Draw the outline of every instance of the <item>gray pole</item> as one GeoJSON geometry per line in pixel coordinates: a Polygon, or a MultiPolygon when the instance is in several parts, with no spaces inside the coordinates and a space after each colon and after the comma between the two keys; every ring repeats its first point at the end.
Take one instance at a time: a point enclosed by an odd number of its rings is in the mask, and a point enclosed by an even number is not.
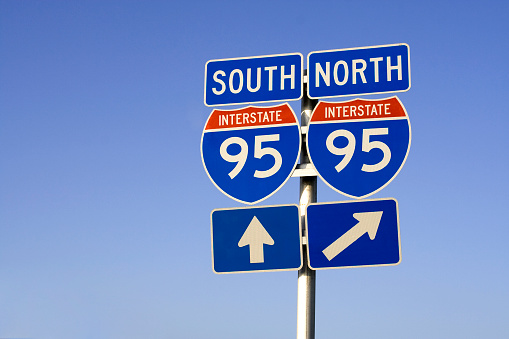
{"type": "MultiPolygon", "coordinates": [[[[306,209],[307,205],[317,201],[317,176],[304,176],[300,178],[300,204],[301,222],[303,226],[303,266],[298,272],[298,287],[297,310],[297,339],[315,339],[315,301],[316,271],[310,269],[308,265],[307,254],[307,245],[305,217],[306,209]]],[[[312,112],[318,101],[310,99],[307,95],[307,69],[304,72],[303,96],[301,102],[301,126],[304,127],[303,132],[307,131],[307,127],[312,112]]],[[[301,164],[311,163],[307,151],[305,139],[304,133],[301,150],[301,164]]]]}

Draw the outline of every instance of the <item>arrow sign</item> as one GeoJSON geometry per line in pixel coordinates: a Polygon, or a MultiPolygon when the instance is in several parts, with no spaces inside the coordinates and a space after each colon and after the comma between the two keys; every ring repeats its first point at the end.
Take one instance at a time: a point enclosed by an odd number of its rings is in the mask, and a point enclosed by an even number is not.
{"type": "Polygon", "coordinates": [[[237,208],[217,209],[211,212],[212,268],[214,272],[219,274],[226,273],[254,272],[288,270],[299,270],[302,266],[302,232],[300,222],[301,218],[298,205],[276,205],[272,206],[261,206],[245,208],[237,208]]]}
{"type": "Polygon", "coordinates": [[[322,203],[311,203],[306,210],[307,236],[307,250],[309,267],[316,270],[322,269],[373,266],[399,265],[401,258],[401,253],[398,210],[398,204],[394,198],[382,199],[364,200],[322,203]]]}
{"type": "Polygon", "coordinates": [[[373,212],[353,213],[354,218],[360,222],[322,251],[329,261],[336,257],[336,256],[367,232],[371,240],[374,240],[379,226],[383,211],[377,211],[373,212]]]}
{"type": "Polygon", "coordinates": [[[238,243],[238,247],[243,247],[249,244],[250,256],[250,263],[263,263],[264,259],[263,244],[274,245],[274,241],[272,238],[257,218],[254,216],[242,237],[238,243]]]}

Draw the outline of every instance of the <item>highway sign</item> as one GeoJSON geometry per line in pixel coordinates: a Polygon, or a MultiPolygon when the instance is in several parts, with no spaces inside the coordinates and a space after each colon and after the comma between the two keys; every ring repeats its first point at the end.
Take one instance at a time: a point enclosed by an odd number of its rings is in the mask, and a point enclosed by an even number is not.
{"type": "Polygon", "coordinates": [[[211,214],[212,251],[213,272],[218,273],[232,273],[283,270],[298,270],[302,267],[301,230],[299,209],[297,205],[278,205],[244,208],[216,209],[211,214]]]}
{"type": "Polygon", "coordinates": [[[278,106],[264,107],[250,107],[234,110],[213,110],[206,123],[202,137],[201,146],[202,161],[209,177],[219,190],[234,200],[247,204],[254,204],[274,194],[290,177],[299,159],[301,140],[301,135],[298,120],[290,106],[286,103],[278,106]]]}
{"type": "Polygon", "coordinates": [[[308,94],[310,98],[321,98],[354,95],[408,91],[411,85],[410,76],[410,61],[409,46],[405,44],[396,44],[392,45],[374,46],[357,48],[322,51],[308,53],[308,94]]]}
{"type": "Polygon", "coordinates": [[[343,268],[351,267],[396,265],[400,263],[401,259],[398,205],[396,199],[378,199],[376,200],[368,200],[310,204],[307,208],[307,223],[308,255],[310,267],[314,269],[343,268]]]}
{"type": "Polygon", "coordinates": [[[387,99],[375,100],[356,99],[351,101],[335,103],[322,101],[318,103],[313,112],[309,124],[307,136],[307,147],[310,158],[319,176],[332,188],[348,197],[357,198],[365,198],[379,191],[391,182],[399,172],[406,160],[409,151],[411,140],[410,123],[405,108],[397,97],[392,97],[387,99]]]}
{"type": "Polygon", "coordinates": [[[302,81],[303,55],[298,53],[286,54],[239,58],[211,60],[206,63],[205,70],[205,88],[204,99],[205,105],[210,106],[276,101],[299,100],[302,96],[302,81]]]}

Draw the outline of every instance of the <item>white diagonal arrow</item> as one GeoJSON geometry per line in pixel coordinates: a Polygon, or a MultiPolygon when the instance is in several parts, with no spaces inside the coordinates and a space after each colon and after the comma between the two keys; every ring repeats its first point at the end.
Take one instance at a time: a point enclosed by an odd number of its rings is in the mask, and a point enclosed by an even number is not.
{"type": "Polygon", "coordinates": [[[264,244],[271,245],[275,244],[272,238],[257,218],[254,216],[243,235],[238,243],[238,247],[243,247],[249,244],[250,258],[250,263],[264,263],[264,255],[263,248],[264,244]]]}
{"type": "Polygon", "coordinates": [[[353,213],[353,217],[359,221],[358,223],[330,245],[322,251],[329,261],[336,257],[340,253],[348,247],[365,233],[367,232],[371,240],[374,240],[379,226],[383,211],[376,211],[372,212],[353,213]]]}

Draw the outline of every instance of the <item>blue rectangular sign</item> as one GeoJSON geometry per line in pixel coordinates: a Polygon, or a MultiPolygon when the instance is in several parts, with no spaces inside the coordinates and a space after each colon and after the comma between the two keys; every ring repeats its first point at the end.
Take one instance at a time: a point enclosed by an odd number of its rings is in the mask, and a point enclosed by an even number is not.
{"type": "Polygon", "coordinates": [[[301,230],[299,209],[297,205],[276,205],[244,208],[216,209],[211,214],[211,224],[213,271],[217,273],[231,273],[284,270],[297,270],[302,267],[301,230]]]}
{"type": "Polygon", "coordinates": [[[312,204],[307,207],[307,229],[309,266],[314,269],[344,268],[350,267],[398,265],[401,259],[399,221],[398,212],[398,205],[396,199],[376,199],[312,204]]]}
{"type": "Polygon", "coordinates": [[[302,80],[303,56],[299,53],[286,54],[241,58],[213,60],[207,62],[205,68],[205,88],[204,99],[205,105],[210,106],[276,101],[299,100],[302,96],[302,80]]]}
{"type": "Polygon", "coordinates": [[[405,44],[396,44],[392,45],[374,46],[358,48],[322,51],[308,53],[308,97],[317,99],[321,98],[347,96],[352,95],[409,91],[411,85],[410,74],[410,59],[409,46],[405,44]]]}

